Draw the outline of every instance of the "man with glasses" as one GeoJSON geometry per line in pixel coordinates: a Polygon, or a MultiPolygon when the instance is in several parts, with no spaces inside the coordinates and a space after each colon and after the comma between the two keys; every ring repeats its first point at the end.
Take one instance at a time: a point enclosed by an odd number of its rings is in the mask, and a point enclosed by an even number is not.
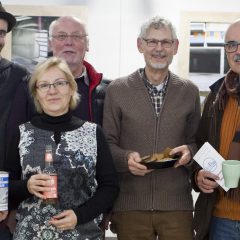
{"type": "Polygon", "coordinates": [[[81,100],[79,105],[73,114],[84,120],[92,121],[101,125],[102,121],[103,103],[105,95],[105,89],[109,82],[109,81],[103,78],[102,74],[97,72],[88,62],[84,61],[85,54],[89,49],[89,42],[87,30],[85,25],[77,18],[68,16],[64,16],[53,22],[51,24],[49,28],[49,46],[52,51],[53,55],[61,58],[65,60],[70,68],[73,74],[78,85],[78,91],[81,96],[81,100]]]}
{"type": "MultiPolygon", "coordinates": [[[[91,64],[84,60],[86,52],[89,50],[89,43],[87,30],[85,24],[78,18],[70,16],[63,16],[52,22],[49,28],[49,47],[52,55],[64,59],[67,63],[78,85],[78,91],[81,97],[80,103],[74,111],[73,114],[83,120],[91,121],[102,125],[103,106],[106,88],[109,83],[109,80],[103,78],[103,74],[97,72],[91,64]]],[[[15,102],[14,108],[11,112],[11,117],[10,122],[8,125],[8,129],[14,129],[14,126],[18,125],[28,120],[34,114],[33,110],[33,106],[30,102],[28,96],[27,98],[26,86],[22,85],[18,90],[18,96],[15,102]],[[18,119],[14,118],[15,112],[21,112],[21,117],[18,119]]]]}
{"type": "MultiPolygon", "coordinates": [[[[1,115],[0,120],[0,170],[3,171],[3,165],[5,156],[6,142],[6,126],[9,116],[10,109],[12,104],[12,99],[13,99],[18,85],[25,80],[28,76],[26,69],[0,56],[0,111],[1,115]]],[[[6,34],[12,30],[16,23],[15,17],[10,13],[5,11],[0,2],[0,53],[5,45],[6,38],[6,34]]],[[[11,235],[8,229],[8,226],[6,225],[7,221],[3,221],[0,226],[0,239],[10,239],[11,235]]],[[[0,222],[6,218],[8,212],[0,212],[0,222]]]]}
{"type": "Polygon", "coordinates": [[[137,42],[138,49],[145,59],[145,67],[139,69],[128,76],[113,81],[107,89],[104,107],[104,114],[103,127],[113,156],[120,180],[120,194],[114,206],[111,221],[111,230],[117,233],[118,240],[151,240],[155,239],[168,240],[193,240],[193,228],[192,224],[193,216],[193,202],[189,177],[189,173],[192,161],[192,157],[196,151],[195,136],[200,118],[200,104],[198,88],[191,82],[176,75],[169,70],[169,66],[178,49],[178,41],[175,30],[170,22],[164,18],[154,17],[142,25],[137,42]],[[174,167],[158,169],[149,169],[140,163],[142,157],[162,152],[168,147],[172,148],[170,156],[179,155],[174,167]]]}
{"type": "MultiPolygon", "coordinates": [[[[197,140],[200,146],[207,141],[227,160],[232,159],[240,160],[240,73],[240,18],[231,24],[226,31],[225,36],[225,42],[224,46],[230,68],[225,77],[222,78],[210,86],[210,92],[206,100],[197,136],[197,140]]],[[[240,239],[240,187],[230,189],[227,193],[214,181],[220,177],[202,169],[198,169],[193,176],[193,183],[196,182],[195,190],[201,192],[197,200],[195,209],[194,224],[196,232],[196,240],[219,240],[223,239],[234,240],[240,239]]]]}

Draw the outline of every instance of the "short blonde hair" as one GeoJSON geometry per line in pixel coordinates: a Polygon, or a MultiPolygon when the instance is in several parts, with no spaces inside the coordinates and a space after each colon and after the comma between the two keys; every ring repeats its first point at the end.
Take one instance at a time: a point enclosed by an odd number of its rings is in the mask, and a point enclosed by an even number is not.
{"type": "Polygon", "coordinates": [[[53,67],[56,67],[64,73],[66,78],[69,82],[70,88],[72,89],[73,93],[73,94],[70,100],[69,107],[71,110],[76,108],[78,104],[80,98],[78,93],[77,90],[77,84],[65,60],[61,59],[57,57],[51,57],[39,63],[36,67],[29,82],[29,91],[34,101],[34,104],[38,113],[42,113],[43,111],[41,106],[39,102],[36,97],[37,91],[36,85],[37,81],[44,73],[44,72],[53,67]]]}

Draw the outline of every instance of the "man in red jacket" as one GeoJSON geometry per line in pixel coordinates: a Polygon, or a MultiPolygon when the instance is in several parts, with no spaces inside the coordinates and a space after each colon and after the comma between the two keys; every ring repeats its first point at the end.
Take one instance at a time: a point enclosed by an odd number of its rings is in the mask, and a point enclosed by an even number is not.
{"type": "Polygon", "coordinates": [[[49,28],[49,46],[54,56],[62,58],[67,62],[75,78],[78,85],[78,91],[81,96],[81,100],[79,105],[74,114],[82,118],[80,119],[93,121],[97,123],[102,124],[102,111],[105,89],[109,81],[102,79],[102,74],[96,72],[96,71],[88,62],[84,61],[85,54],[89,49],[89,43],[88,34],[84,23],[79,19],[75,17],[68,16],[64,16],[52,22],[49,28]]]}
{"type": "MultiPolygon", "coordinates": [[[[81,119],[91,121],[102,125],[103,109],[103,105],[105,94],[105,90],[110,80],[103,79],[103,74],[96,71],[92,65],[84,60],[85,54],[89,49],[88,46],[88,36],[86,28],[83,22],[79,19],[75,17],[63,16],[51,23],[49,29],[49,47],[52,54],[65,60],[68,64],[74,76],[78,86],[78,91],[81,97],[80,102],[74,111],[73,114],[81,119]]],[[[28,93],[28,89],[27,82],[24,82],[19,88],[16,95],[11,113],[11,116],[8,125],[9,134],[20,124],[30,119],[35,113],[31,98],[28,93]],[[18,117],[16,120],[16,114],[18,117]]]]}

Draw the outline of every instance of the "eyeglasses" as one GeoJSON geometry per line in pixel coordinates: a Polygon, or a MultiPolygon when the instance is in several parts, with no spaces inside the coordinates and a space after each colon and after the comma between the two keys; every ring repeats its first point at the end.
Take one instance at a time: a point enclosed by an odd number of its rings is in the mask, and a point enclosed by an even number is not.
{"type": "Polygon", "coordinates": [[[57,81],[51,84],[49,83],[42,83],[35,87],[41,91],[41,92],[46,93],[51,87],[52,86],[55,88],[53,89],[61,90],[65,88],[69,83],[69,81],[65,80],[61,80],[57,81]]]}
{"type": "Polygon", "coordinates": [[[8,31],[2,30],[0,30],[0,38],[2,38],[6,36],[7,32],[8,31]]]}
{"type": "Polygon", "coordinates": [[[226,52],[228,53],[232,53],[237,51],[238,47],[239,44],[240,46],[240,43],[236,41],[230,41],[226,43],[225,42],[224,47],[226,52]]]}
{"type": "Polygon", "coordinates": [[[174,42],[174,40],[168,39],[159,40],[155,39],[146,39],[142,38],[147,44],[148,47],[152,47],[153,48],[157,47],[160,42],[162,44],[160,45],[164,48],[171,48],[174,42]]]}
{"type": "Polygon", "coordinates": [[[69,35],[66,33],[61,33],[59,34],[50,36],[53,38],[58,40],[59,41],[64,41],[70,37],[73,41],[77,42],[80,41],[88,35],[84,34],[86,35],[74,34],[69,35]]]}

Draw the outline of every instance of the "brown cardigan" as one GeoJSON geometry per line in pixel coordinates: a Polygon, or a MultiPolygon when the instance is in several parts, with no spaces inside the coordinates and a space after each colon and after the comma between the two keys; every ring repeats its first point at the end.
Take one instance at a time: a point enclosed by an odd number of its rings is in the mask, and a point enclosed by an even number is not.
{"type": "Polygon", "coordinates": [[[200,118],[200,105],[198,88],[191,82],[181,78],[171,73],[165,97],[159,117],[156,116],[150,97],[138,70],[126,77],[121,78],[114,81],[110,84],[107,90],[104,106],[104,111],[103,126],[113,157],[119,175],[120,185],[120,193],[114,207],[114,211],[145,210],[163,210],[167,211],[182,210],[193,211],[193,202],[191,192],[191,186],[189,178],[189,172],[186,167],[172,168],[156,170],[144,176],[135,176],[129,172],[127,162],[126,156],[129,151],[137,151],[142,156],[161,151],[167,147],[176,147],[184,144],[188,145],[194,155],[196,151],[195,136],[200,118]]]}

